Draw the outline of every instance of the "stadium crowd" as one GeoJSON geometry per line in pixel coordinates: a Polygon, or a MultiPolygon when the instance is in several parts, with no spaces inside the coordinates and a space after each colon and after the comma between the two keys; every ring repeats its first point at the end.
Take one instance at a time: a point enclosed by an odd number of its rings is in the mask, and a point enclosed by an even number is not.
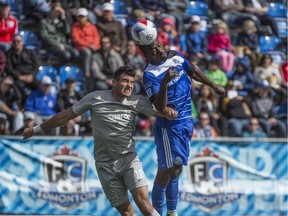
{"type": "MultiPolygon", "coordinates": [[[[284,37],[277,25],[277,19],[269,13],[270,4],[280,4],[286,8],[286,1],[246,0],[193,1],[181,0],[135,0],[131,1],[79,0],[17,0],[16,7],[8,1],[1,1],[0,14],[0,135],[21,135],[24,128],[40,123],[56,113],[66,109],[81,99],[86,93],[96,90],[111,89],[113,73],[120,65],[131,65],[137,72],[134,94],[145,94],[142,85],[142,74],[146,61],[131,36],[131,27],[139,20],[148,19],[154,22],[158,29],[158,39],[164,46],[166,50],[176,50],[188,58],[192,64],[197,64],[206,74],[209,79],[227,88],[227,95],[219,98],[209,87],[193,81],[193,114],[194,130],[193,137],[201,138],[224,137],[287,137],[287,29],[284,37]],[[262,47],[261,40],[266,38],[279,40],[277,46],[267,51],[262,47]],[[208,6],[207,11],[201,15],[189,10],[190,5],[200,3],[208,6]],[[83,72],[80,77],[67,74],[74,66],[83,72]],[[47,72],[41,69],[48,68],[47,72]]],[[[91,135],[89,112],[72,120],[58,130],[42,133],[46,135],[81,136],[91,135]]],[[[154,117],[139,116],[135,136],[153,136],[154,117]]]]}

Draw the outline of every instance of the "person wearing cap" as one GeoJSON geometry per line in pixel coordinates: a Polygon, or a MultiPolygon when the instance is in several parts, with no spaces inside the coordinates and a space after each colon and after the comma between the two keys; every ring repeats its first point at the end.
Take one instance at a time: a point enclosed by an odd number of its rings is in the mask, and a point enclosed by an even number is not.
{"type": "MultiPolygon", "coordinates": [[[[39,69],[40,63],[36,54],[33,50],[24,48],[23,37],[19,34],[15,34],[12,39],[12,48],[7,52],[6,57],[7,62],[6,63],[6,70],[7,74],[13,77],[15,84],[18,88],[23,90],[26,88],[31,91],[35,91],[38,87],[38,82],[36,78],[39,69]]],[[[25,91],[21,91],[22,95],[24,101],[27,96],[25,91]]]]}
{"type": "Polygon", "coordinates": [[[25,128],[27,128],[34,127],[36,124],[35,120],[36,118],[35,114],[33,112],[27,111],[25,112],[24,113],[24,126],[22,127],[13,134],[16,135],[22,135],[23,132],[25,128]]]}
{"type": "Polygon", "coordinates": [[[165,17],[167,18],[163,18],[161,26],[161,30],[158,32],[157,39],[164,47],[167,51],[171,50],[175,50],[180,51],[180,49],[179,36],[174,22],[171,18],[165,17]]]}
{"type": "Polygon", "coordinates": [[[24,106],[24,110],[33,112],[39,116],[42,120],[47,118],[55,114],[56,112],[56,103],[57,99],[56,95],[51,92],[51,88],[52,82],[51,78],[48,76],[43,76],[42,80],[41,78],[39,89],[36,90],[36,91],[29,95],[24,106]]]}
{"type": "MultiPolygon", "coordinates": [[[[63,111],[67,109],[75,104],[83,98],[81,97],[83,97],[81,93],[76,91],[75,89],[76,85],[76,81],[73,78],[69,77],[65,80],[65,88],[60,91],[57,96],[57,102],[56,111],[59,112],[63,111]]],[[[82,117],[81,115],[75,118],[76,119],[71,120],[71,124],[75,125],[76,124],[80,124],[82,121],[82,117]]]]}
{"type": "Polygon", "coordinates": [[[199,16],[195,15],[192,15],[190,21],[190,27],[186,33],[186,38],[187,54],[192,58],[196,59],[199,65],[202,64],[206,65],[208,60],[212,58],[208,55],[207,48],[208,46],[206,33],[204,31],[200,30],[200,24],[201,20],[199,16]]]}
{"type": "Polygon", "coordinates": [[[146,97],[139,95],[132,95],[135,79],[135,72],[131,66],[122,66],[115,71],[113,79],[113,86],[112,90],[98,91],[93,91],[71,107],[63,111],[58,113],[51,118],[39,125],[24,130],[22,138],[26,139],[40,132],[48,130],[65,124],[75,117],[84,113],[90,110],[91,116],[91,126],[93,131],[95,163],[97,172],[104,192],[112,207],[115,207],[121,215],[134,215],[134,211],[128,195],[128,190],[130,191],[136,204],[143,215],[148,216],[160,216],[149,201],[148,192],[148,185],[146,179],[141,163],[135,150],[135,141],[133,137],[135,132],[136,116],[141,113],[148,116],[159,115],[171,119],[175,118],[178,114],[173,108],[166,107],[162,112],[158,112],[146,97]]]}
{"type": "Polygon", "coordinates": [[[71,31],[71,37],[73,44],[74,45],[76,49],[80,51],[80,57],[83,65],[82,66],[84,70],[85,76],[87,81],[89,81],[89,79],[93,78],[93,74],[97,73],[97,68],[95,68],[95,63],[93,55],[100,49],[100,34],[97,27],[91,23],[88,19],[88,12],[86,8],[78,8],[76,14],[77,20],[73,25],[71,31]]]}
{"type": "Polygon", "coordinates": [[[102,15],[97,23],[97,27],[98,27],[102,37],[104,35],[109,37],[111,41],[113,49],[122,55],[126,54],[127,40],[126,33],[125,29],[120,21],[114,19],[114,5],[110,3],[103,3],[102,8],[103,13],[102,15]]]}
{"type": "Polygon", "coordinates": [[[42,45],[44,49],[48,50],[59,57],[62,60],[66,61],[79,56],[79,52],[73,47],[68,43],[67,39],[70,34],[71,29],[68,21],[66,18],[65,11],[59,4],[55,4],[49,14],[39,22],[39,34],[42,45]]]}

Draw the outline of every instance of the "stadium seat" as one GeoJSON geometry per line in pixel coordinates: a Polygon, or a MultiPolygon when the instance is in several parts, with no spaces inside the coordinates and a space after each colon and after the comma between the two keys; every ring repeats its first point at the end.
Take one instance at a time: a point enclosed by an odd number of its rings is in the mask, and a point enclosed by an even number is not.
{"type": "Polygon", "coordinates": [[[53,83],[52,86],[52,90],[51,90],[53,94],[57,94],[59,88],[58,81],[58,73],[56,68],[52,66],[46,66],[42,65],[44,66],[40,66],[36,77],[38,81],[42,81],[40,80],[44,77],[42,76],[49,76],[51,79],[53,83]]]}
{"type": "Polygon", "coordinates": [[[276,23],[277,28],[279,36],[285,38],[287,37],[288,26],[287,23],[287,8],[285,4],[283,3],[269,3],[269,7],[268,14],[269,16],[273,17],[276,23]]]}
{"type": "Polygon", "coordinates": [[[128,5],[127,6],[127,1],[125,0],[114,0],[114,5],[115,11],[114,9],[114,14],[124,14],[128,15],[127,7],[128,5]]]}
{"type": "Polygon", "coordinates": [[[11,7],[11,11],[10,13],[18,19],[20,19],[20,15],[22,11],[20,11],[21,5],[22,5],[20,0],[6,0],[6,3],[11,7]]]}
{"type": "Polygon", "coordinates": [[[267,14],[270,16],[274,17],[274,18],[278,17],[277,18],[283,17],[281,18],[286,18],[287,14],[287,8],[285,4],[281,3],[269,3],[269,9],[267,14]]]}
{"type": "Polygon", "coordinates": [[[275,47],[282,42],[281,38],[280,38],[276,36],[261,36],[259,40],[260,51],[262,54],[269,51],[274,51],[275,47]]]}
{"type": "Polygon", "coordinates": [[[25,48],[30,49],[36,50],[34,51],[38,54],[39,54],[41,45],[41,42],[40,42],[36,33],[32,31],[28,31],[29,30],[25,31],[21,31],[20,33],[21,37],[22,35],[23,41],[25,48]]]}
{"type": "Polygon", "coordinates": [[[208,4],[204,2],[200,1],[191,1],[188,6],[188,8],[186,12],[186,14],[190,16],[195,15],[197,15],[201,17],[203,16],[207,17],[208,15],[208,4]]]}
{"type": "Polygon", "coordinates": [[[59,70],[60,80],[60,84],[61,88],[65,88],[65,80],[70,77],[74,79],[76,81],[76,85],[75,90],[77,91],[84,92],[85,90],[84,79],[84,75],[83,71],[80,67],[76,66],[61,66],[59,70]]]}

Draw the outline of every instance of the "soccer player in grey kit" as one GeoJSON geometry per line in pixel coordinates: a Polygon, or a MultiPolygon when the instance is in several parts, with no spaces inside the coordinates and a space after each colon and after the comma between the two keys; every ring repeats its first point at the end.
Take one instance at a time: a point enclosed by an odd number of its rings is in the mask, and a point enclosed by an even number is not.
{"type": "Polygon", "coordinates": [[[99,91],[95,91],[87,95],[81,100],[66,110],[58,113],[43,123],[32,128],[25,129],[23,133],[23,138],[26,139],[42,131],[54,128],[62,125],[79,115],[89,110],[91,113],[91,122],[94,140],[94,155],[96,163],[96,167],[101,184],[105,194],[113,207],[117,209],[121,215],[130,216],[135,214],[128,196],[127,189],[129,189],[133,197],[136,204],[143,215],[159,216],[158,212],[154,210],[148,199],[148,188],[145,175],[143,171],[141,163],[135,150],[135,140],[132,138],[135,131],[135,123],[137,114],[142,113],[149,115],[160,115],[172,119],[177,117],[178,113],[174,110],[168,107],[161,113],[156,111],[149,99],[144,96],[138,95],[131,95],[134,87],[135,75],[134,70],[129,66],[124,66],[117,69],[114,75],[112,90],[99,91]]]}

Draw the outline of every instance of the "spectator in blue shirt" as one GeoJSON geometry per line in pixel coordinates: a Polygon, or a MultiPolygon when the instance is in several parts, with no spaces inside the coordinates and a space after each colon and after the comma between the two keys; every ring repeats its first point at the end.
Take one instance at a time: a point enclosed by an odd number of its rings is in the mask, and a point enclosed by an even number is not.
{"type": "Polygon", "coordinates": [[[239,91],[243,91],[248,93],[252,93],[254,90],[254,77],[252,73],[251,74],[250,69],[249,64],[250,66],[249,59],[247,58],[241,58],[243,59],[239,59],[236,64],[236,69],[231,77],[231,79],[233,82],[233,89],[239,91]]]}
{"type": "Polygon", "coordinates": [[[204,61],[206,62],[206,60],[210,59],[210,58],[207,52],[207,39],[206,34],[204,31],[200,31],[200,17],[195,15],[191,17],[191,24],[190,28],[187,32],[186,34],[187,54],[194,59],[196,58],[197,62],[204,61]]]}
{"type": "Polygon", "coordinates": [[[56,94],[52,94],[50,90],[51,90],[52,81],[50,77],[46,76],[44,76],[41,81],[39,89],[38,89],[30,95],[29,95],[27,99],[24,107],[25,111],[30,111],[35,113],[45,119],[55,114],[56,112],[56,104],[57,98],[56,94]]]}

